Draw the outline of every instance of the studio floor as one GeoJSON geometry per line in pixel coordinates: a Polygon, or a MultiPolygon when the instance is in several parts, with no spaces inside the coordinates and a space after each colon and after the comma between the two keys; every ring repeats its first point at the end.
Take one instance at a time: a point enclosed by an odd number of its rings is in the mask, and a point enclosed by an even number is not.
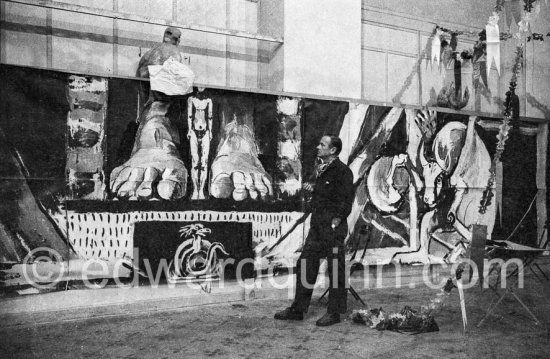
{"type": "MultiPolygon", "coordinates": [[[[272,316],[276,311],[284,308],[290,303],[286,295],[264,299],[237,300],[229,302],[205,305],[178,306],[177,296],[171,298],[168,305],[155,298],[130,304],[105,304],[97,307],[67,306],[62,310],[51,310],[39,305],[49,294],[29,296],[25,300],[31,311],[0,314],[0,358],[83,358],[87,357],[104,358],[288,358],[293,357],[330,358],[547,358],[550,351],[550,282],[537,280],[532,274],[526,273],[524,289],[517,290],[518,296],[529,306],[540,321],[538,326],[516,301],[508,294],[495,312],[480,328],[476,326],[484,315],[490,303],[498,298],[491,290],[470,289],[465,292],[469,326],[463,333],[458,292],[453,290],[446,305],[435,317],[440,331],[414,335],[372,329],[352,322],[347,316],[341,323],[328,327],[317,327],[314,321],[324,314],[325,306],[314,298],[309,312],[303,322],[275,321],[272,316]]],[[[418,308],[436,295],[438,291],[424,286],[412,288],[358,289],[370,308],[382,308],[389,312],[398,311],[406,305],[418,308]]],[[[363,307],[349,296],[349,312],[363,307]]],[[[108,293],[109,289],[87,290],[90,294],[108,293]]],[[[550,274],[550,261],[545,260],[542,268],[550,274]]],[[[9,304],[14,298],[0,299],[0,305],[9,304]]]]}

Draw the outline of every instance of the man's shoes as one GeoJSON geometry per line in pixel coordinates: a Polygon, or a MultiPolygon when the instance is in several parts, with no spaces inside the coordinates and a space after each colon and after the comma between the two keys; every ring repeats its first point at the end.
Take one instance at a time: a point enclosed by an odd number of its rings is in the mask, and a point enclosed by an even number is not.
{"type": "Polygon", "coordinates": [[[296,311],[294,308],[290,307],[276,313],[274,317],[275,319],[280,320],[303,320],[303,312],[296,311]]]}
{"type": "Polygon", "coordinates": [[[322,317],[316,321],[316,325],[319,326],[329,326],[340,322],[340,314],[338,313],[327,313],[322,317]]]}

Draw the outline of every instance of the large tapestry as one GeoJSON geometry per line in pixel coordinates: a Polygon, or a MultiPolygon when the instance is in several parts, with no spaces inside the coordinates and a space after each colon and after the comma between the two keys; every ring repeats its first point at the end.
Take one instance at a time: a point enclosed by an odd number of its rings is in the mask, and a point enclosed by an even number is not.
{"type": "MultiPolygon", "coordinates": [[[[179,266],[172,265],[171,273],[177,278],[210,274],[220,257],[250,258],[258,270],[293,266],[309,230],[308,199],[301,187],[311,177],[316,159],[315,149],[322,135],[336,134],[344,141],[339,157],[353,171],[355,196],[346,243],[350,252],[366,249],[365,261],[414,263],[453,260],[470,242],[472,224],[487,225],[488,237],[508,234],[535,192],[534,182],[536,138],[513,128],[497,181],[490,181],[498,124],[495,120],[422,110],[194,87],[188,94],[165,97],[150,89],[147,81],[99,78],[2,65],[1,118],[0,124],[2,167],[0,217],[0,262],[19,264],[31,249],[44,246],[56,249],[65,258],[132,259],[133,247],[139,247],[141,258],[174,260],[181,245],[179,266]],[[523,176],[514,170],[521,165],[523,176]]],[[[536,220],[523,221],[524,233],[536,233],[536,220]]],[[[537,243],[526,234],[524,244],[537,243]]]]}

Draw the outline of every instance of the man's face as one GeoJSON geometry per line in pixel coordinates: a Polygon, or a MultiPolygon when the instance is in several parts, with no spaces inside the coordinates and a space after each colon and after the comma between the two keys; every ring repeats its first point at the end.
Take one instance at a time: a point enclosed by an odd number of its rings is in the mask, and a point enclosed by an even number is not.
{"type": "Polygon", "coordinates": [[[316,148],[317,148],[317,157],[323,160],[327,159],[332,155],[335,153],[336,149],[332,146],[331,142],[331,138],[329,136],[325,136],[323,137],[322,137],[319,144],[316,148]]]}
{"type": "Polygon", "coordinates": [[[165,30],[163,42],[170,43],[174,45],[179,45],[181,34],[181,33],[178,29],[171,27],[169,27],[165,30]]]}

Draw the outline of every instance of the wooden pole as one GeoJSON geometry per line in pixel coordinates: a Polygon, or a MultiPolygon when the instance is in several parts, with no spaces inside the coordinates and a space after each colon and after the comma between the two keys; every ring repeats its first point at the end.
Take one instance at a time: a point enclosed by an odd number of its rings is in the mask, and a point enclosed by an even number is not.
{"type": "Polygon", "coordinates": [[[539,124],[539,130],[537,136],[537,168],[536,175],[537,197],[536,203],[537,217],[537,238],[539,247],[546,243],[546,248],[549,245],[546,242],[548,235],[548,231],[543,231],[547,223],[547,193],[546,180],[548,137],[548,124],[539,124]]]}

